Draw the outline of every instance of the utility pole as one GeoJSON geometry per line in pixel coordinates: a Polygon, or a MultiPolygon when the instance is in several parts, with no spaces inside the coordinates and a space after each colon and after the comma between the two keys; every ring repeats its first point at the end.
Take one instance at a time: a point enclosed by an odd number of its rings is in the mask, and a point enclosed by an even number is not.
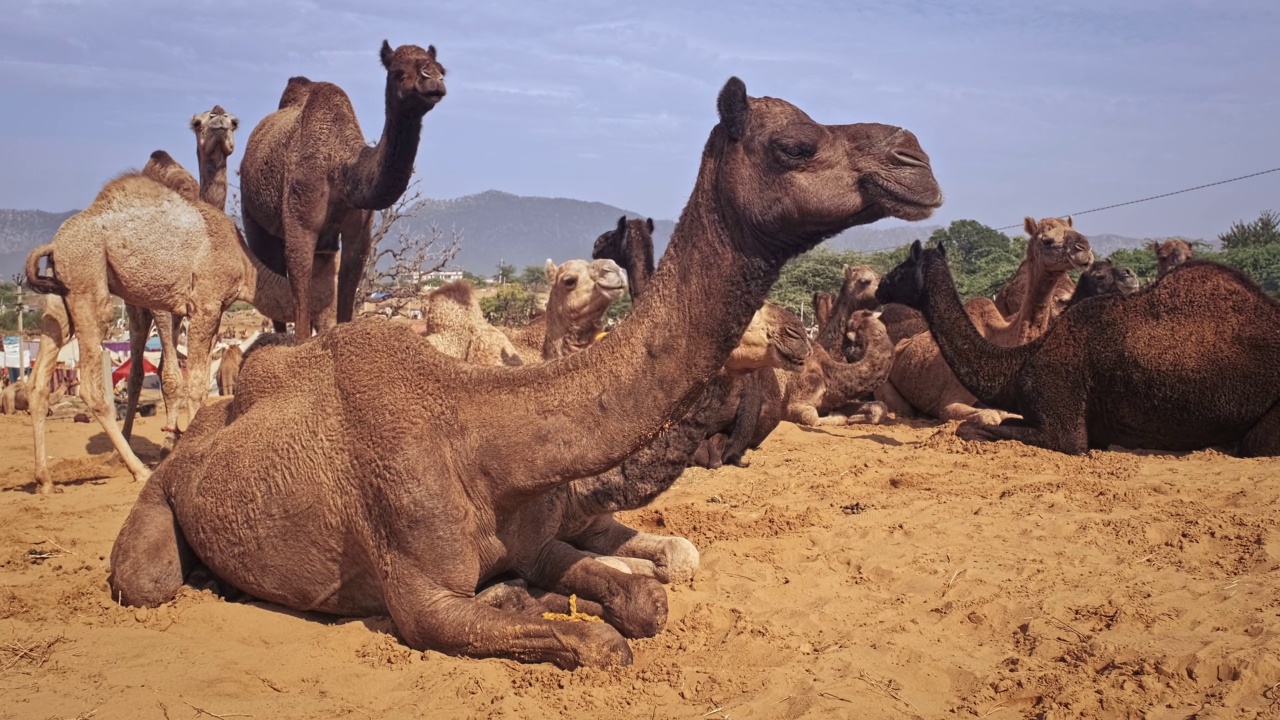
{"type": "Polygon", "coordinates": [[[17,334],[19,338],[19,378],[25,378],[27,369],[24,340],[24,321],[23,317],[26,307],[23,302],[24,296],[25,277],[23,273],[14,273],[13,278],[16,288],[17,334]]]}

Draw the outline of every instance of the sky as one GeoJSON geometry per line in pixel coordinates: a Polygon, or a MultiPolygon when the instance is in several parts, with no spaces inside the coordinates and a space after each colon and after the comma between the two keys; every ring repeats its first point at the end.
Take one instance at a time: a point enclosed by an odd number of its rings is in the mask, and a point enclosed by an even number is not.
{"type": "MultiPolygon", "coordinates": [[[[380,43],[435,45],[447,71],[448,96],[427,116],[416,166],[425,196],[446,199],[493,189],[519,194],[601,201],[649,216],[675,219],[689,196],[703,144],[716,119],[714,98],[728,76],[740,76],[752,95],[788,99],[821,123],[882,122],[909,128],[929,154],[948,200],[929,223],[971,218],[995,227],[1019,224],[1024,216],[1062,215],[1280,166],[1280,3],[1261,0],[975,0],[828,1],[641,2],[331,1],[0,0],[0,207],[57,211],[85,207],[104,182],[163,148],[195,170],[190,116],[219,103],[241,119],[233,171],[255,124],[276,107],[288,76],[335,82],[348,93],[371,143],[381,134],[385,72],[377,60],[380,43]]],[[[1280,173],[1176,197],[1080,217],[1075,225],[1085,233],[1209,238],[1265,209],[1280,209],[1280,173]]]]}

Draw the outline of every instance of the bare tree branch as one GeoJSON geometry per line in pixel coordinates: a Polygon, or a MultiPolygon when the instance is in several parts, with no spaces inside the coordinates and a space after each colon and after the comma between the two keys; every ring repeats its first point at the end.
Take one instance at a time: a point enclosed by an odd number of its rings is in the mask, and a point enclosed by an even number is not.
{"type": "Polygon", "coordinates": [[[446,243],[444,231],[434,224],[425,232],[412,228],[408,221],[416,215],[423,198],[416,179],[405,194],[392,206],[377,213],[371,234],[372,244],[357,295],[358,307],[373,300],[374,294],[381,295],[376,302],[399,315],[411,301],[420,297],[423,283],[427,274],[443,269],[456,255],[461,246],[462,234],[455,228],[446,243]]]}

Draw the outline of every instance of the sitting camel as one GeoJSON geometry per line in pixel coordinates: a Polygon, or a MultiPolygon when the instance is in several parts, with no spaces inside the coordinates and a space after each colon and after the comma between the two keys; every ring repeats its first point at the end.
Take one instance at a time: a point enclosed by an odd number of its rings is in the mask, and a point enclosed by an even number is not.
{"type": "Polygon", "coordinates": [[[1093,448],[1124,447],[1179,451],[1234,444],[1242,456],[1280,456],[1280,303],[1240,271],[1207,261],[1188,261],[1147,289],[1126,297],[1119,295],[1095,298],[1071,307],[1036,341],[1013,347],[1000,347],[978,333],[960,302],[943,248],[924,250],[916,243],[905,261],[882,281],[880,298],[915,305],[927,316],[942,353],[964,386],[989,405],[1020,413],[1023,419],[994,426],[964,426],[965,435],[988,440],[1014,440],[1069,454],[1082,454],[1093,448]]]}
{"type": "Polygon", "coordinates": [[[631,662],[625,637],[653,636],[666,624],[666,594],[660,582],[608,568],[555,538],[559,528],[547,522],[551,490],[617,466],[683,416],[726,360],[787,261],[846,228],[888,217],[923,220],[942,202],[941,190],[915,137],[904,129],[878,124],[819,125],[792,104],[773,98],[748,98],[743,82],[732,77],[718,96],[719,121],[706,144],[693,192],[641,305],[605,339],[580,353],[536,366],[494,369],[448,358],[403,325],[372,318],[346,323],[306,341],[276,334],[247,352],[234,400],[204,407],[183,439],[142,490],[111,551],[110,594],[124,604],[153,606],[173,599],[197,559],[224,582],[256,598],[301,610],[343,615],[389,615],[400,638],[411,647],[476,657],[505,657],[569,668],[631,662]],[[559,607],[570,592],[595,605],[605,622],[559,622],[477,603],[474,588],[506,573],[553,594],[559,607]]]}
{"type": "Polygon", "coordinates": [[[45,451],[44,430],[49,385],[58,350],[72,339],[72,327],[80,342],[81,395],[135,479],[145,479],[151,474],[133,452],[116,423],[114,403],[103,394],[101,343],[111,316],[110,295],[117,295],[133,306],[189,318],[188,408],[199,409],[208,395],[210,355],[224,309],[237,300],[249,301],[270,318],[292,318],[292,298],[286,279],[269,271],[249,253],[231,219],[219,209],[201,201],[196,180],[164,151],[156,151],[141,172],[129,172],[107,183],[89,207],[65,221],[51,243],[33,249],[26,260],[26,279],[34,291],[60,296],[54,306],[47,303],[41,326],[41,341],[32,375],[31,408],[35,441],[35,475],[38,493],[53,492],[45,451]],[[50,276],[40,274],[40,259],[48,257],[50,276]],[[50,308],[65,304],[65,314],[50,308]]]}
{"type": "Polygon", "coordinates": [[[240,345],[234,343],[225,349],[219,362],[217,377],[217,383],[220,396],[233,396],[235,392],[235,385],[238,377],[243,355],[240,345]]]}
{"type": "Polygon", "coordinates": [[[1116,268],[1110,259],[1095,260],[1082,274],[1076,285],[1076,289],[1068,303],[1068,307],[1090,298],[1095,297],[1116,294],[1123,296],[1131,295],[1139,290],[1140,284],[1136,274],[1129,268],[1116,268]]]}
{"type": "MultiPolygon", "coordinates": [[[[1027,299],[1011,317],[1005,318],[991,300],[981,297],[970,300],[965,307],[982,334],[994,343],[1007,347],[1026,343],[1042,335],[1055,315],[1056,299],[1061,287],[1061,278],[1072,270],[1087,267],[1093,258],[1088,239],[1074,230],[1071,219],[1047,218],[1038,222],[1027,216],[1024,225],[1030,239],[1027,246],[1028,289],[1027,299]]],[[[944,421],[972,419],[985,424],[998,424],[1009,414],[1000,410],[977,407],[977,400],[959,382],[939,352],[934,338],[927,334],[918,334],[897,343],[890,379],[877,390],[875,396],[897,415],[906,417],[918,412],[944,421]]]]}
{"type": "MultiPolygon", "coordinates": [[[[995,297],[994,304],[1003,317],[1010,318],[1020,310],[1027,296],[1028,289],[1031,284],[1032,265],[1029,258],[1025,258],[1015,272],[1014,276],[1001,289],[995,297]]],[[[1069,275],[1059,276],[1054,293],[1055,301],[1052,311],[1055,317],[1065,308],[1076,288],[1069,275]]],[[[1070,227],[1073,223],[1071,216],[1067,216],[1066,223],[1070,227]]]]}
{"type": "Polygon", "coordinates": [[[426,326],[423,334],[436,349],[445,354],[472,363],[486,365],[523,365],[520,353],[508,336],[485,320],[471,283],[463,279],[444,285],[428,293],[423,303],[423,316],[426,326]]]}
{"type": "Polygon", "coordinates": [[[11,415],[21,411],[27,411],[29,407],[27,384],[25,380],[18,380],[4,387],[0,394],[0,414],[11,415]]]}
{"type": "Polygon", "coordinates": [[[1162,278],[1175,268],[1194,258],[1194,252],[1190,243],[1184,240],[1174,238],[1161,242],[1152,240],[1148,246],[1155,256],[1157,261],[1157,280],[1162,278]]]}
{"type": "Polygon", "coordinates": [[[844,358],[847,339],[847,328],[851,314],[857,310],[876,310],[880,304],[874,299],[879,276],[868,266],[856,266],[844,265],[842,271],[844,279],[840,290],[836,296],[831,312],[825,323],[820,323],[817,344],[830,356],[836,358],[844,358]]]}
{"type": "Polygon", "coordinates": [[[599,236],[593,246],[592,259],[611,259],[625,270],[630,294],[633,301],[638,299],[644,292],[654,271],[654,250],[652,236],[654,225],[652,218],[643,220],[637,219],[628,220],[625,215],[620,217],[616,228],[599,236]]]}
{"type": "Polygon", "coordinates": [[[551,289],[544,313],[524,327],[500,329],[510,338],[525,364],[532,364],[561,357],[586,348],[595,342],[603,330],[605,317],[609,307],[627,289],[622,270],[613,260],[570,260],[558,266],[548,258],[546,265],[547,278],[551,289]]]}

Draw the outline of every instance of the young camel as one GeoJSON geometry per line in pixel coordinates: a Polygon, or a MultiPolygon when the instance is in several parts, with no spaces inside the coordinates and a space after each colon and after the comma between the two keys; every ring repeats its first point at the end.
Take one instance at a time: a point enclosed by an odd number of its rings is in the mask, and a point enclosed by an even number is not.
{"type": "MultiPolygon", "coordinates": [[[[141,172],[129,172],[107,183],[89,207],[65,221],[51,243],[32,250],[26,261],[27,282],[35,291],[59,296],[66,314],[46,311],[41,324],[41,342],[33,371],[31,396],[37,493],[54,492],[45,454],[44,431],[50,381],[59,348],[71,340],[73,328],[80,341],[82,397],[135,479],[145,479],[151,474],[133,452],[116,423],[114,404],[103,392],[101,344],[112,315],[110,296],[116,295],[132,306],[188,317],[189,325],[187,407],[200,409],[208,395],[209,358],[224,309],[237,300],[249,301],[270,318],[290,318],[294,313],[286,279],[268,271],[248,253],[233,222],[224,212],[199,200],[196,180],[164,151],[156,151],[141,172]],[[40,259],[48,257],[50,275],[40,274],[40,259]]],[[[323,296],[312,301],[328,302],[323,296]]]]}
{"type": "MultiPolygon", "coordinates": [[[[1087,267],[1093,258],[1088,239],[1074,230],[1072,219],[1047,218],[1039,221],[1027,216],[1024,226],[1029,238],[1027,249],[1028,287],[1026,299],[1015,314],[1006,319],[990,299],[974,298],[964,306],[983,334],[996,344],[1008,347],[1026,343],[1043,334],[1054,316],[1061,279],[1072,270],[1087,267]]],[[[1000,410],[977,407],[977,399],[963,387],[940,354],[936,341],[929,334],[917,334],[897,344],[889,380],[876,390],[875,397],[900,417],[920,412],[943,421],[972,419],[985,424],[999,424],[1009,413],[1000,410]]]]}
{"type": "MultiPolygon", "coordinates": [[[[413,173],[424,117],[445,96],[444,69],[436,60],[436,48],[405,45],[393,50],[385,39],[379,55],[386,72],[384,129],[377,146],[368,146],[347,94],[336,85],[295,77],[288,81],[277,110],[263,119],[251,133],[241,167],[245,233],[253,253],[275,272],[288,275],[296,304],[302,305],[294,332],[307,337],[313,327],[319,332],[353,318],[356,292],[371,245],[372,212],[390,207],[404,194],[413,173]],[[337,302],[314,316],[304,299],[312,298],[312,283],[333,284],[335,273],[338,281],[337,302]],[[335,271],[335,260],[340,249],[342,260],[335,271]]],[[[283,323],[276,322],[276,331],[284,331],[283,323]]]]}
{"type": "Polygon", "coordinates": [[[845,339],[856,345],[861,355],[855,363],[833,358],[818,343],[800,371],[779,370],[774,372],[778,389],[768,396],[782,398],[776,409],[764,411],[799,425],[814,426],[844,425],[859,422],[878,422],[884,411],[874,404],[853,414],[845,414],[842,410],[859,403],[859,396],[876,389],[887,378],[893,357],[893,348],[878,312],[867,310],[854,310],[846,321],[845,339]]]}
{"type": "Polygon", "coordinates": [[[476,366],[443,355],[402,325],[374,318],[341,325],[305,342],[277,335],[247,352],[234,401],[207,406],[145,487],[112,550],[111,593],[124,604],[153,606],[174,599],[196,557],[223,581],[254,597],[292,608],[342,615],[390,615],[399,636],[411,647],[477,657],[505,657],[570,667],[630,663],[632,653],[624,637],[653,636],[667,620],[665,590],[655,579],[617,572],[555,538],[553,489],[618,465],[686,413],[726,359],[788,260],[846,228],[891,216],[909,220],[926,219],[943,200],[927,158],[911,132],[879,124],[821,126],[785,100],[748,97],[743,82],[733,77],[717,98],[720,120],[706,144],[693,193],[642,304],[605,339],[584,351],[542,365],[507,368],[476,366]],[[505,572],[560,597],[572,593],[598,606],[605,623],[557,622],[477,603],[474,588],[505,572]],[[370,372],[370,358],[387,371],[370,372]]]}
{"type": "Polygon", "coordinates": [[[1194,252],[1192,246],[1187,241],[1175,238],[1160,242],[1152,240],[1149,244],[1149,248],[1155,256],[1157,261],[1157,280],[1162,278],[1175,268],[1194,258],[1194,252]]]}

